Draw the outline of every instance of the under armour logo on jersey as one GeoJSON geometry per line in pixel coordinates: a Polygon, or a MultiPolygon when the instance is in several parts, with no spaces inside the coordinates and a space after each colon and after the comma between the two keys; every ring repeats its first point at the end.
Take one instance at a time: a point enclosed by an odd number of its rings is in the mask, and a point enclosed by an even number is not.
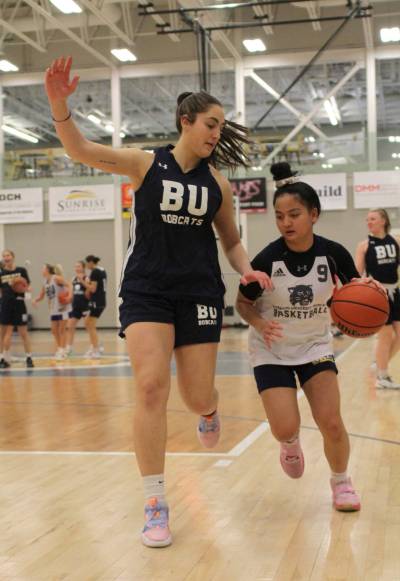
{"type": "Polygon", "coordinates": [[[281,269],[283,268],[276,268],[278,269],[274,272],[273,276],[279,277],[286,276],[283,270],[281,269]]]}
{"type": "Polygon", "coordinates": [[[158,162],[158,166],[166,170],[167,168],[168,170],[168,167],[166,163],[164,164],[160,162],[158,162]]]}
{"type": "Polygon", "coordinates": [[[306,272],[308,269],[307,265],[298,265],[296,270],[298,271],[296,272],[306,272]]]}

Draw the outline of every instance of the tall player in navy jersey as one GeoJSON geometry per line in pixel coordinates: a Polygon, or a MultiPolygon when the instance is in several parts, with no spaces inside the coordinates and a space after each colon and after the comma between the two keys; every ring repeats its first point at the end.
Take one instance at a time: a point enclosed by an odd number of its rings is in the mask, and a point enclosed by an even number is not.
{"type": "Polygon", "coordinates": [[[178,98],[176,125],[180,135],[177,145],[159,148],[154,155],[137,149],[114,149],[86,140],[73,122],[66,100],[76,89],[79,77],[69,80],[71,60],[62,58],[53,62],[46,74],[46,89],[58,135],[70,157],[100,170],[129,176],[135,192],[129,245],[124,264],[120,292],[123,301],[120,309],[121,333],[125,335],[136,381],[134,424],[135,451],[143,479],[146,500],[145,511],[146,522],[142,534],[143,544],[154,547],[167,546],[172,542],[168,521],[168,510],[164,488],[164,471],[167,428],[166,409],[170,388],[170,361],[175,352],[179,390],[188,408],[199,415],[198,437],[206,447],[215,446],[219,438],[220,424],[217,412],[218,394],[214,385],[217,349],[221,329],[224,286],[218,261],[217,248],[213,225],[217,229],[225,253],[232,267],[242,275],[242,284],[257,281],[263,289],[270,286],[270,280],[265,273],[253,271],[234,222],[232,192],[228,181],[215,166],[235,167],[244,163],[245,155],[242,147],[247,141],[245,128],[225,120],[222,105],[207,93],[185,93],[178,98]]]}
{"type": "Polygon", "coordinates": [[[380,389],[400,389],[400,383],[394,381],[389,374],[388,369],[390,359],[396,354],[400,347],[400,296],[398,271],[400,263],[400,240],[389,234],[391,226],[388,214],[384,209],[380,208],[369,211],[367,217],[367,226],[370,233],[367,240],[360,242],[356,251],[356,264],[360,273],[365,272],[381,282],[388,292],[390,307],[390,313],[387,323],[378,333],[375,356],[377,370],[376,387],[380,389]]]}
{"type": "Polygon", "coordinates": [[[252,261],[252,267],[261,270],[271,277],[274,288],[272,292],[264,291],[256,282],[240,288],[237,303],[238,312],[251,326],[249,337],[250,360],[253,366],[257,385],[273,435],[280,443],[280,462],[284,471],[292,478],[301,478],[304,468],[304,458],[299,439],[300,419],[296,390],[296,376],[309,402],[313,416],[323,437],[325,454],[331,470],[331,485],[334,508],[344,511],[356,511],[360,509],[360,500],[347,473],[350,449],[348,436],[340,413],[340,400],[337,372],[330,335],[330,318],[327,303],[332,294],[337,277],[343,284],[359,276],[351,255],[342,245],[314,234],[313,227],[320,215],[321,207],[317,192],[308,184],[298,181],[287,163],[277,163],[271,168],[277,187],[274,197],[275,220],[282,236],[264,248],[252,261]]]}

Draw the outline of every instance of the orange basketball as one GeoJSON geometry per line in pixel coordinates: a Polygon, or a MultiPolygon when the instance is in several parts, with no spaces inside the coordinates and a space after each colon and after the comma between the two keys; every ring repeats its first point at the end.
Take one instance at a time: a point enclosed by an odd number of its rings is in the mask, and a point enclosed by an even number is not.
{"type": "Polygon", "coordinates": [[[63,290],[58,293],[58,297],[59,303],[65,305],[70,303],[71,302],[70,297],[68,290],[63,290]]]}
{"type": "Polygon", "coordinates": [[[387,293],[381,289],[373,282],[368,283],[357,281],[353,281],[343,286],[334,293],[330,306],[332,318],[336,325],[343,333],[352,337],[366,337],[375,334],[387,321],[389,314],[389,303],[387,293]]]}
{"type": "Polygon", "coordinates": [[[22,293],[26,292],[28,288],[28,284],[25,278],[18,278],[13,282],[11,283],[12,289],[15,293],[22,293]]]}

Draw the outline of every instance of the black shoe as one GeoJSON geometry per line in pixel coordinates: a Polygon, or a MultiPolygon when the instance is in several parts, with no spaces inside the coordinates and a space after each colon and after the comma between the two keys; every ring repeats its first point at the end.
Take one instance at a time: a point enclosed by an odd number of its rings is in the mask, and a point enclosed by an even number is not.
{"type": "Polygon", "coordinates": [[[10,367],[11,366],[10,363],[3,358],[3,359],[0,360],[0,369],[5,369],[10,367]]]}
{"type": "Polygon", "coordinates": [[[31,357],[27,357],[26,360],[26,367],[29,368],[34,368],[34,364],[32,359],[31,357]]]}

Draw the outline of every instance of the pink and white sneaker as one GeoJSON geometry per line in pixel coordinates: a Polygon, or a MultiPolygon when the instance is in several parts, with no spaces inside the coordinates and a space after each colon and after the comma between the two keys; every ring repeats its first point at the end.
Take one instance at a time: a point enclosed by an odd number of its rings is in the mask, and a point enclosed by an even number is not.
{"type": "Polygon", "coordinates": [[[345,479],[347,480],[337,483],[336,484],[332,478],[330,482],[331,484],[333,505],[336,510],[346,512],[359,511],[361,507],[360,499],[358,495],[354,489],[350,478],[345,479]]]}
{"type": "Polygon", "coordinates": [[[143,544],[146,546],[156,548],[169,546],[172,542],[172,538],[168,523],[169,511],[167,504],[155,498],[149,498],[145,507],[145,518],[146,522],[141,535],[143,544]]]}
{"type": "Polygon", "coordinates": [[[210,416],[200,416],[200,418],[197,430],[198,439],[203,446],[207,448],[213,448],[218,443],[220,435],[221,428],[220,424],[220,420],[217,412],[216,412],[210,416]]]}
{"type": "Polygon", "coordinates": [[[290,477],[295,479],[301,477],[304,471],[304,458],[302,450],[300,444],[299,437],[293,443],[281,442],[280,461],[282,467],[285,473],[290,477]]]}

